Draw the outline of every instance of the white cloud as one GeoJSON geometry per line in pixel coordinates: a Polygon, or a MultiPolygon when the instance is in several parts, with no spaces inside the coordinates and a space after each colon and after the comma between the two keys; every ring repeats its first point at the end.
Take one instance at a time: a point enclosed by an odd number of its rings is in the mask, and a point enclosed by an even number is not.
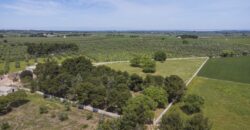
{"type": "Polygon", "coordinates": [[[2,7],[9,10],[14,11],[14,13],[16,13],[20,15],[36,15],[40,16],[40,15],[44,16],[51,15],[55,15],[61,12],[60,7],[61,5],[53,0],[19,0],[13,3],[10,3],[1,5],[1,7],[2,7]]]}

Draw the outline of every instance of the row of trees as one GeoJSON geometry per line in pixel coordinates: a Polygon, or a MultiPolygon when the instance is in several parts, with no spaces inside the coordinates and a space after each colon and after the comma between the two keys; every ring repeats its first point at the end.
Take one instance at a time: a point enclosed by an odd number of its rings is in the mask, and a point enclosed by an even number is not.
{"type": "Polygon", "coordinates": [[[67,52],[72,51],[78,51],[79,48],[78,47],[76,44],[60,43],[61,44],[57,43],[42,43],[38,44],[30,43],[26,43],[26,45],[28,48],[27,50],[28,54],[37,56],[41,56],[51,54],[67,52]]]}
{"type": "Polygon", "coordinates": [[[196,35],[180,35],[176,37],[181,37],[183,39],[191,38],[192,39],[198,39],[198,36],[196,35]]]}
{"type": "Polygon", "coordinates": [[[221,54],[219,55],[222,57],[228,57],[241,56],[245,56],[249,55],[249,52],[248,51],[244,51],[240,54],[237,54],[235,51],[231,50],[223,50],[221,54]]]}

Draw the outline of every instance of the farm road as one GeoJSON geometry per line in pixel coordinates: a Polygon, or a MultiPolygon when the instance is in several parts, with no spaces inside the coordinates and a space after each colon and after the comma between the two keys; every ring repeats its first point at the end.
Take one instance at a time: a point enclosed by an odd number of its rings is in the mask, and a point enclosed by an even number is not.
{"type": "MultiPolygon", "coordinates": [[[[193,79],[199,72],[208,60],[210,58],[206,57],[197,57],[200,58],[206,58],[206,59],[202,64],[193,75],[186,83],[186,86],[188,86],[193,79]]],[[[157,125],[161,120],[161,119],[166,112],[170,109],[174,102],[173,100],[164,110],[158,117],[154,122],[154,125],[157,125]]],[[[182,58],[181,59],[186,59],[187,59],[188,58],[182,58]]],[[[176,59],[176,58],[174,58],[172,59],[176,59]]],[[[180,58],[177,58],[178,59],[180,59],[180,58]]],[[[189,59],[190,59],[189,57],[188,60],[189,59]]]]}

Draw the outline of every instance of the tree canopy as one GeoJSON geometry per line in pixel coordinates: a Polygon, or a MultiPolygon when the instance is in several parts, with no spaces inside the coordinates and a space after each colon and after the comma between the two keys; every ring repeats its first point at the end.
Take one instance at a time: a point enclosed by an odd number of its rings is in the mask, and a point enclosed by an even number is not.
{"type": "Polygon", "coordinates": [[[168,101],[168,96],[166,92],[163,88],[159,87],[151,87],[153,86],[146,88],[143,92],[144,95],[148,96],[156,102],[158,107],[163,108],[165,107],[168,101]]]}
{"type": "Polygon", "coordinates": [[[164,89],[166,90],[169,95],[169,101],[176,100],[182,99],[180,98],[184,95],[186,86],[184,82],[180,77],[175,75],[171,75],[171,76],[165,78],[165,84],[164,89]]]}
{"type": "Polygon", "coordinates": [[[190,114],[198,112],[202,111],[201,110],[201,108],[204,103],[204,99],[201,97],[197,95],[187,95],[189,96],[185,97],[184,101],[184,105],[182,106],[182,110],[187,113],[190,114]]]}
{"type": "Polygon", "coordinates": [[[154,53],[154,57],[153,57],[155,61],[161,61],[161,62],[166,60],[167,56],[165,52],[163,51],[158,51],[154,53]]]}
{"type": "Polygon", "coordinates": [[[183,130],[184,126],[184,122],[179,113],[173,112],[175,113],[168,114],[170,115],[165,114],[162,118],[159,128],[161,130],[183,130]]]}

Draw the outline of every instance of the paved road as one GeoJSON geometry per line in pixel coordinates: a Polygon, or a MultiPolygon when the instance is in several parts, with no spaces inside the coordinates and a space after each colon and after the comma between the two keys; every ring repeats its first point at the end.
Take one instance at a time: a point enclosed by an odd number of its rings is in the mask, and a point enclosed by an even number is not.
{"type": "MultiPolygon", "coordinates": [[[[156,119],[156,121],[155,119],[153,124],[156,125],[161,121],[161,119],[166,112],[170,109],[174,102],[174,101],[170,103],[164,110],[156,119]]],[[[193,79],[199,72],[208,60],[210,58],[206,57],[198,57],[201,58],[206,58],[206,59],[202,64],[193,75],[186,83],[186,87],[187,86],[190,84],[193,79]]]]}

